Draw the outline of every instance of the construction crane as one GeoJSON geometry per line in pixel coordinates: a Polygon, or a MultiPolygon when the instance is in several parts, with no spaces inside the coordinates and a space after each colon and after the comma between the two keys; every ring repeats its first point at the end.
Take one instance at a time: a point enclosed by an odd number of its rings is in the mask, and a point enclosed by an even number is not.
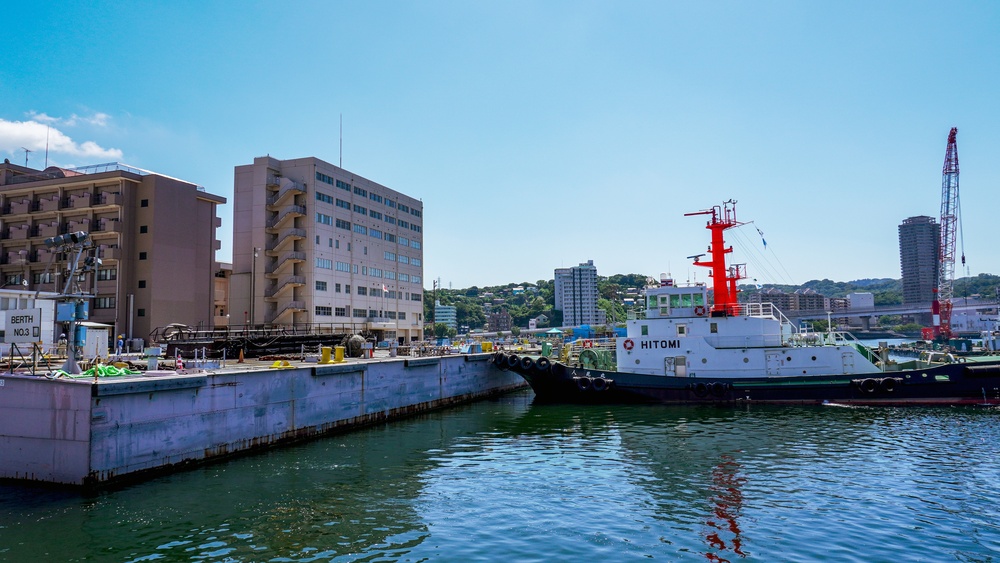
{"type": "MultiPolygon", "coordinates": [[[[958,127],[952,127],[949,134],[942,174],[942,191],[940,220],[939,273],[938,284],[932,304],[933,327],[923,329],[922,337],[926,340],[946,340],[952,337],[951,325],[955,268],[956,240],[960,218],[959,193],[959,163],[956,138],[958,127]]],[[[960,261],[965,264],[965,256],[963,251],[960,261]]]]}

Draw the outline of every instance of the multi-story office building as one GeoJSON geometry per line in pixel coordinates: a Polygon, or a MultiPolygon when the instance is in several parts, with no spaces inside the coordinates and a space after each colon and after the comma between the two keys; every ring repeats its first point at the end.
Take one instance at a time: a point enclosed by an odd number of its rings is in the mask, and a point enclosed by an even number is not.
{"type": "Polygon", "coordinates": [[[563,326],[575,326],[587,324],[604,324],[606,320],[606,312],[597,308],[598,295],[597,282],[597,271],[592,259],[575,267],[556,269],[554,275],[555,290],[554,301],[554,308],[563,312],[563,326]]]}
{"type": "Polygon", "coordinates": [[[940,225],[930,216],[918,216],[905,219],[899,226],[899,242],[904,304],[913,304],[930,303],[934,298],[934,289],[938,287],[939,271],[940,225]]]}
{"type": "Polygon", "coordinates": [[[252,163],[235,167],[233,272],[231,282],[231,318],[254,326],[271,325],[341,333],[362,333],[380,340],[398,339],[401,344],[423,338],[423,235],[422,202],[314,157],[285,160],[259,156],[252,163]]]}
{"type": "Polygon", "coordinates": [[[457,307],[453,306],[441,305],[439,301],[435,301],[434,316],[434,320],[435,324],[442,323],[450,328],[457,329],[457,307]]]}
{"type": "Polygon", "coordinates": [[[87,252],[103,262],[80,281],[83,291],[94,296],[90,301],[90,321],[110,325],[117,334],[148,340],[151,332],[172,323],[206,327],[213,325],[213,275],[217,269],[215,254],[220,245],[215,232],[221,224],[216,208],[227,201],[195,184],[118,163],[104,164],[73,169],[47,168],[41,171],[4,162],[0,167],[0,274],[4,285],[16,284],[44,291],[61,291],[65,286],[65,255],[54,255],[44,242],[48,237],[80,231],[88,232],[94,248],[87,252]]]}

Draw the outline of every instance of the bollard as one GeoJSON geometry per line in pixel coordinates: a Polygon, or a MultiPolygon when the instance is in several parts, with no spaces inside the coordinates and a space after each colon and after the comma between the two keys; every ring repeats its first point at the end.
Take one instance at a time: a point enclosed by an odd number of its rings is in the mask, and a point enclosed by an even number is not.
{"type": "Polygon", "coordinates": [[[320,364],[327,364],[332,363],[331,358],[331,353],[332,349],[328,346],[321,346],[321,355],[320,364]]]}
{"type": "Polygon", "coordinates": [[[344,361],[345,347],[341,346],[336,346],[334,350],[334,362],[339,363],[344,361]]]}

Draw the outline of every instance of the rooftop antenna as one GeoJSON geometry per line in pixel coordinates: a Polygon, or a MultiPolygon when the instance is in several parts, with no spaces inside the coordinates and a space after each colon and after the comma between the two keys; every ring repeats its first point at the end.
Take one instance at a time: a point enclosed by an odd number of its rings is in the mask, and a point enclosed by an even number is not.
{"type": "Polygon", "coordinates": [[[45,168],[49,168],[47,163],[48,161],[49,141],[50,126],[47,126],[46,142],[45,159],[45,168]]]}
{"type": "Polygon", "coordinates": [[[28,154],[33,151],[28,149],[25,147],[21,147],[22,149],[25,153],[25,167],[29,166],[28,165],[28,154]]]}
{"type": "Polygon", "coordinates": [[[340,115],[340,150],[339,163],[339,167],[342,168],[342,160],[343,138],[343,123],[342,112],[340,115]]]}

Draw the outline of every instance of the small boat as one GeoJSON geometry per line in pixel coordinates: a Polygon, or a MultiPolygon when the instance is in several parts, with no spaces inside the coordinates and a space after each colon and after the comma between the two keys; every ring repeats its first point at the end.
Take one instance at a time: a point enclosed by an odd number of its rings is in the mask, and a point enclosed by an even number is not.
{"type": "Polygon", "coordinates": [[[646,288],[644,310],[629,315],[624,337],[600,341],[584,339],[564,348],[559,356],[497,352],[491,358],[498,368],[513,370],[524,378],[541,402],[619,403],[636,402],[675,404],[708,403],[770,403],[878,405],[943,404],[1000,405],[1000,357],[969,358],[941,355],[898,364],[888,359],[887,350],[872,350],[845,331],[810,332],[798,329],[773,303],[740,303],[737,299],[737,281],[746,277],[744,265],[727,265],[724,230],[743,224],[736,220],[735,200],[710,209],[686,215],[709,215],[706,228],[712,232],[707,262],[693,256],[695,266],[711,268],[712,301],[705,283],[676,284],[664,275],[658,287],[646,288]]]}

